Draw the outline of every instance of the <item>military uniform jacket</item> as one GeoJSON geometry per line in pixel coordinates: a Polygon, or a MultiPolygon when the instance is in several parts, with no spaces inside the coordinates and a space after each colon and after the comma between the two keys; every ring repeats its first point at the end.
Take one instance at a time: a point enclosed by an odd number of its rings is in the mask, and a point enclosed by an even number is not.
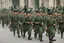
{"type": "Polygon", "coordinates": [[[63,15],[59,23],[59,29],[62,31],[64,31],[64,17],[63,15]]]}
{"type": "Polygon", "coordinates": [[[17,15],[15,15],[11,17],[11,26],[14,27],[19,26],[19,16],[17,15]]]}
{"type": "Polygon", "coordinates": [[[53,17],[49,17],[47,21],[47,31],[50,35],[54,35],[55,34],[55,30],[56,30],[54,23],[55,25],[55,21],[53,17]]]}

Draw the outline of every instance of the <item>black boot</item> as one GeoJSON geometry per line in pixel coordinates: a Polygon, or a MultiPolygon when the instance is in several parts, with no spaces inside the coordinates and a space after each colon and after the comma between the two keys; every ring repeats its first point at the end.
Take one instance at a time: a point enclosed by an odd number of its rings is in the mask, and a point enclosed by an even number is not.
{"type": "Polygon", "coordinates": [[[43,42],[42,38],[40,41],[41,42],[43,42]]]}
{"type": "Polygon", "coordinates": [[[21,29],[21,35],[23,38],[23,34],[21,29]]]}
{"type": "Polygon", "coordinates": [[[23,38],[25,38],[25,33],[27,32],[24,32],[23,38]]]}
{"type": "Polygon", "coordinates": [[[11,33],[12,32],[12,28],[10,28],[11,33]]]}
{"type": "Polygon", "coordinates": [[[42,34],[39,34],[40,43],[41,42],[43,42],[42,38],[42,34]]]}
{"type": "Polygon", "coordinates": [[[63,38],[63,32],[61,32],[61,38],[63,38]]]}
{"type": "Polygon", "coordinates": [[[18,30],[17,29],[18,38],[20,38],[20,34],[18,30]]]}
{"type": "Polygon", "coordinates": [[[18,38],[20,38],[20,35],[18,33],[18,38]]]}
{"type": "Polygon", "coordinates": [[[60,34],[59,28],[58,30],[58,34],[60,34]]]}
{"type": "Polygon", "coordinates": [[[51,36],[51,40],[54,41],[56,41],[56,39],[53,39],[54,37],[55,36],[51,36]]]}
{"type": "Polygon", "coordinates": [[[15,36],[15,34],[12,35],[15,36]]]}
{"type": "Polygon", "coordinates": [[[32,40],[31,35],[31,33],[30,35],[29,33],[28,40],[32,40]]]}
{"type": "Polygon", "coordinates": [[[20,38],[20,36],[19,32],[17,32],[18,34],[18,38],[20,38]]]}
{"type": "Polygon", "coordinates": [[[34,34],[34,38],[36,39],[37,38],[37,34],[34,34]]]}
{"type": "Polygon", "coordinates": [[[50,34],[49,37],[49,43],[52,43],[52,40],[50,34]]]}
{"type": "Polygon", "coordinates": [[[14,34],[13,35],[15,36],[15,31],[13,31],[14,34]]]}
{"type": "Polygon", "coordinates": [[[53,43],[52,40],[49,40],[49,43],[53,43]]]}
{"type": "Polygon", "coordinates": [[[2,27],[5,28],[4,25],[4,23],[2,23],[2,27]]]}
{"type": "Polygon", "coordinates": [[[56,39],[52,39],[52,41],[56,41],[56,39]]]}

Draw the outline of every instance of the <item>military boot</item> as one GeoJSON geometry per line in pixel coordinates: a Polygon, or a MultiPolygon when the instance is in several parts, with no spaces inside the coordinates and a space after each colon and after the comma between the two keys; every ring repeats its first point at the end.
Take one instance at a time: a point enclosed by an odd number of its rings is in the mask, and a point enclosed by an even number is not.
{"type": "Polygon", "coordinates": [[[27,32],[24,32],[23,37],[24,39],[25,37],[25,33],[27,32]]]}
{"type": "Polygon", "coordinates": [[[54,41],[56,41],[56,39],[53,39],[54,37],[55,36],[51,36],[51,40],[54,41]]]}
{"type": "Polygon", "coordinates": [[[42,38],[42,34],[39,34],[40,43],[41,42],[43,42],[42,38]]]}
{"type": "Polygon", "coordinates": [[[30,35],[29,33],[28,40],[32,40],[31,35],[31,33],[30,35]]]}
{"type": "Polygon", "coordinates": [[[58,28],[58,34],[60,34],[60,30],[58,28]]]}
{"type": "Polygon", "coordinates": [[[13,35],[15,36],[15,31],[13,35]]]}
{"type": "Polygon", "coordinates": [[[34,38],[36,39],[37,38],[37,34],[34,34],[34,38]]]}
{"type": "Polygon", "coordinates": [[[18,38],[20,38],[20,34],[18,30],[17,29],[18,38]]]}
{"type": "Polygon", "coordinates": [[[61,38],[63,38],[63,32],[61,32],[61,38]]]}
{"type": "Polygon", "coordinates": [[[13,34],[15,37],[15,29],[13,29],[13,34]]]}

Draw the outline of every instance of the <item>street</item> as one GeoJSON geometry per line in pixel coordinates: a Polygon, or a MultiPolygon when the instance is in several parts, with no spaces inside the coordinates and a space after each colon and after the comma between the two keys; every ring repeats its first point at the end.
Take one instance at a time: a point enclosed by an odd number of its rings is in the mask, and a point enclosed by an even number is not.
{"type": "MultiPolygon", "coordinates": [[[[1,23],[0,25],[0,43],[49,43],[48,38],[48,36],[47,38],[44,32],[43,37],[43,42],[40,42],[37,37],[37,39],[34,39],[34,33],[32,31],[32,40],[26,40],[28,39],[27,36],[28,36],[26,32],[26,38],[21,38],[23,37],[19,38],[18,38],[16,33],[16,36],[13,36],[13,35],[12,31],[11,33],[8,27],[2,28],[1,23]]],[[[60,38],[60,34],[57,34],[56,32],[56,38],[55,36],[56,41],[52,43],[64,43],[64,38],[62,39],[60,38]]]]}

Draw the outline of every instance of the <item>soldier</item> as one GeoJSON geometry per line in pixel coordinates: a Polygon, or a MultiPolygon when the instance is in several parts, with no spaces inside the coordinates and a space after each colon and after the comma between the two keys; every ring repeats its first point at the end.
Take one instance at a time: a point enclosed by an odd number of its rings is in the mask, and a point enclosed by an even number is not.
{"type": "Polygon", "coordinates": [[[32,11],[28,10],[26,15],[25,16],[25,20],[24,18],[25,21],[23,23],[23,27],[24,37],[25,39],[25,34],[28,30],[28,40],[32,40],[31,36],[32,28],[32,19],[31,12],[32,11]]]}
{"type": "Polygon", "coordinates": [[[17,29],[18,38],[20,38],[19,26],[19,21],[18,10],[14,10],[11,20],[11,26],[13,29],[13,33],[15,37],[15,32],[17,29]]]}
{"type": "Polygon", "coordinates": [[[6,14],[5,17],[5,23],[7,27],[10,23],[10,16],[9,12],[4,13],[6,14]]]}
{"type": "Polygon", "coordinates": [[[24,12],[22,11],[21,10],[19,15],[20,25],[19,26],[21,30],[21,34],[23,37],[23,28],[24,16],[24,12]]]}
{"type": "Polygon", "coordinates": [[[64,14],[63,16],[64,12],[64,11],[60,14],[62,14],[59,24],[60,27],[59,27],[61,34],[61,38],[63,38],[64,26],[64,14]]]}
{"type": "Polygon", "coordinates": [[[61,7],[57,7],[55,13],[56,13],[55,17],[56,15],[55,20],[56,18],[57,27],[56,25],[58,32],[59,35],[60,33],[59,26],[59,22],[61,18],[61,9],[62,11],[61,7]]]}
{"type": "Polygon", "coordinates": [[[37,34],[39,35],[39,39],[42,43],[43,42],[42,37],[42,33],[44,32],[43,23],[42,18],[41,20],[42,16],[41,18],[39,11],[36,11],[36,15],[34,19],[34,27],[35,25],[34,33],[35,31],[34,37],[37,38],[37,34]]]}
{"type": "Polygon", "coordinates": [[[45,11],[46,9],[42,11],[42,18],[44,25],[45,30],[47,27],[47,16],[48,16],[45,11]]]}
{"type": "Polygon", "coordinates": [[[9,24],[8,24],[11,32],[13,30],[11,24],[11,19],[13,15],[13,13],[11,11],[7,17],[9,17],[9,21],[8,19],[9,24]]]}
{"type": "Polygon", "coordinates": [[[51,16],[52,12],[49,11],[51,9],[47,10],[50,12],[48,13],[49,15],[47,21],[47,31],[49,39],[49,43],[52,43],[52,41],[56,41],[57,40],[53,39],[55,37],[55,33],[56,29],[55,26],[56,24],[54,19],[52,15],[51,16]]]}
{"type": "Polygon", "coordinates": [[[7,23],[5,22],[7,17],[6,18],[6,13],[7,9],[2,9],[2,17],[1,15],[2,22],[2,26],[4,29],[4,25],[7,23]]]}
{"type": "Polygon", "coordinates": [[[38,9],[34,10],[37,11],[35,13],[33,25],[34,26],[34,30],[35,34],[34,33],[34,38],[37,38],[37,33],[35,21],[35,18],[38,11],[38,9]]]}
{"type": "Polygon", "coordinates": [[[56,28],[58,32],[58,34],[60,34],[59,25],[60,19],[62,18],[60,14],[61,13],[55,15],[56,24],[56,28]]]}
{"type": "Polygon", "coordinates": [[[2,15],[1,20],[2,18],[2,26],[4,29],[5,21],[5,13],[3,11],[2,15]]]}

